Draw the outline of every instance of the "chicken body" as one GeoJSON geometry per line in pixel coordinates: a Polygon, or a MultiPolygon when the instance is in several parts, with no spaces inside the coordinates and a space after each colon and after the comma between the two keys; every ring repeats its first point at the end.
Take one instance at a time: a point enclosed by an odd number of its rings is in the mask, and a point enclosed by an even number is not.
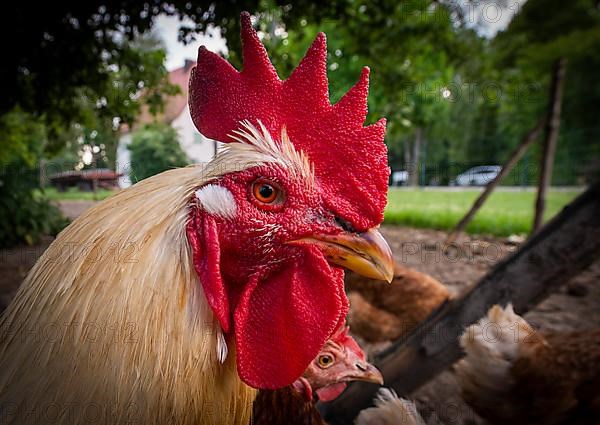
{"type": "Polygon", "coordinates": [[[407,333],[428,317],[431,312],[449,298],[449,291],[443,284],[428,275],[395,263],[393,282],[389,285],[383,285],[379,282],[364,277],[352,272],[346,272],[345,283],[351,307],[348,318],[348,323],[353,333],[368,342],[380,342],[394,340],[407,333]]]}
{"type": "Polygon", "coordinates": [[[485,318],[465,331],[460,340],[467,356],[456,365],[457,378],[465,399],[477,413],[493,424],[597,424],[600,413],[600,329],[591,331],[538,333],[522,318],[516,314],[510,305],[505,308],[494,306],[485,318]]]}
{"type": "Polygon", "coordinates": [[[249,424],[256,425],[326,425],[323,419],[312,400],[306,400],[305,396],[292,387],[288,386],[278,390],[260,390],[254,402],[252,421],[249,424]]]}

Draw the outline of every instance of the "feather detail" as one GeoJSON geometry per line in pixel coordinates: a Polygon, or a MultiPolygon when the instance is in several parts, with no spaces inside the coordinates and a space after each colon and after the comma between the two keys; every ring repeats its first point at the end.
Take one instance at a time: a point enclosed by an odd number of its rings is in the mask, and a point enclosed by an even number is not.
{"type": "Polygon", "coordinates": [[[505,308],[495,304],[490,310],[487,315],[466,329],[460,338],[460,344],[466,354],[464,358],[457,363],[455,368],[459,381],[463,382],[463,392],[478,394],[482,393],[482,388],[486,386],[486,392],[492,393],[499,397],[509,391],[514,382],[510,374],[510,370],[519,355],[523,340],[535,333],[528,323],[521,317],[514,312],[512,305],[508,304],[505,308]]]}
{"type": "Polygon", "coordinates": [[[375,407],[365,409],[361,411],[355,421],[355,425],[426,425],[423,419],[417,410],[414,403],[405,399],[399,398],[394,390],[390,388],[380,388],[374,401],[375,407]]]}
{"type": "Polygon", "coordinates": [[[241,130],[234,130],[230,136],[230,138],[243,144],[249,144],[260,150],[264,155],[270,157],[269,162],[277,164],[285,168],[303,180],[311,184],[315,183],[314,169],[307,156],[302,152],[296,150],[287,133],[285,126],[282,129],[279,143],[275,141],[272,136],[260,120],[258,120],[259,129],[245,120],[241,122],[241,130]]]}
{"type": "Polygon", "coordinates": [[[234,218],[236,214],[237,208],[234,198],[230,191],[224,187],[213,184],[208,184],[199,189],[195,192],[195,196],[204,210],[211,215],[216,215],[228,219],[234,218]]]}
{"type": "Polygon", "coordinates": [[[466,329],[459,340],[466,356],[455,365],[456,377],[464,399],[481,417],[491,424],[559,424],[590,423],[587,418],[597,418],[598,392],[600,381],[600,329],[587,329],[578,331],[538,332],[508,304],[505,308],[498,305],[493,306],[483,318],[466,329]]]}
{"type": "Polygon", "coordinates": [[[217,357],[220,364],[226,363],[225,362],[228,355],[228,349],[226,340],[224,334],[220,328],[219,328],[217,332],[217,357]]]}

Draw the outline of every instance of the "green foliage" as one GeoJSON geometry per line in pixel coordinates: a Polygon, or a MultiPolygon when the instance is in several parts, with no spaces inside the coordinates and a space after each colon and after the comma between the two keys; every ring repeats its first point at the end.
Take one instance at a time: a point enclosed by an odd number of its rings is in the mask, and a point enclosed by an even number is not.
{"type": "Polygon", "coordinates": [[[166,97],[180,93],[180,89],[168,81],[164,63],[166,56],[161,40],[151,34],[138,37],[128,44],[121,64],[107,64],[108,73],[106,83],[101,89],[102,93],[100,97],[88,88],[82,88],[78,93],[77,103],[79,107],[79,115],[64,132],[62,148],[59,155],[53,158],[53,163],[60,163],[66,169],[96,167],[114,168],[121,123],[132,126],[142,107],[146,107],[151,114],[162,112],[163,102],[166,97]],[[82,160],[82,153],[93,150],[97,150],[92,163],[86,164],[82,160]]]}
{"type": "Polygon", "coordinates": [[[64,217],[59,209],[48,200],[44,198],[38,198],[31,196],[31,192],[15,192],[13,196],[3,200],[3,206],[0,210],[0,217],[2,217],[2,222],[0,225],[0,247],[3,248],[12,246],[21,243],[25,243],[31,245],[39,241],[42,236],[47,235],[55,236],[65,227],[68,225],[69,221],[64,217]],[[6,206],[7,211],[3,210],[6,206]]]}
{"type": "Polygon", "coordinates": [[[0,151],[0,234],[2,247],[22,242],[33,243],[43,234],[56,234],[67,223],[58,210],[45,197],[34,192],[39,183],[37,167],[41,159],[61,153],[47,170],[51,173],[82,166],[81,153],[85,150],[99,149],[98,159],[93,165],[113,167],[120,123],[132,123],[143,104],[148,104],[151,112],[160,111],[163,96],[176,93],[177,88],[168,83],[164,66],[165,52],[157,41],[149,37],[138,37],[133,41],[116,33],[118,22],[100,22],[94,12],[99,6],[83,5],[73,13],[68,12],[70,5],[59,3],[33,14],[26,10],[31,6],[23,4],[10,4],[6,12],[13,17],[3,28],[15,42],[2,61],[0,82],[4,94],[0,99],[0,137],[2,144],[0,151]],[[91,14],[84,18],[82,12],[91,14]],[[139,95],[143,88],[144,96],[139,95]]]}
{"type": "MultiPolygon", "coordinates": [[[[420,190],[391,188],[388,194],[388,203],[385,213],[385,223],[445,230],[451,230],[469,209],[481,191],[475,190],[438,190],[434,189],[420,190]]],[[[508,236],[512,234],[528,234],[531,229],[535,199],[535,192],[531,191],[500,190],[494,192],[466,228],[467,233],[486,234],[498,236],[508,236]]],[[[578,195],[578,191],[550,191],[547,200],[547,206],[544,216],[545,221],[551,218],[578,195]]]]}
{"type": "MultiPolygon", "coordinates": [[[[505,156],[509,147],[513,147],[522,135],[531,128],[547,108],[551,72],[553,64],[562,56],[568,60],[565,82],[560,132],[553,176],[553,183],[558,185],[583,183],[593,178],[590,171],[594,160],[600,156],[600,129],[597,118],[600,107],[600,58],[597,47],[600,42],[600,12],[593,0],[578,0],[570,2],[561,2],[557,0],[531,0],[525,3],[506,31],[498,35],[491,43],[493,50],[489,60],[495,68],[503,71],[496,79],[504,95],[500,98],[495,116],[497,123],[496,135],[503,143],[505,156]]],[[[539,163],[540,150],[539,145],[532,148],[532,165],[539,163]]],[[[537,174],[537,168],[531,174],[534,179],[537,174]]]]}
{"type": "Polygon", "coordinates": [[[138,181],[172,168],[188,165],[189,161],[180,146],[176,130],[169,125],[156,123],[148,125],[134,133],[131,144],[128,147],[131,152],[131,172],[130,177],[132,182],[138,181]]]}
{"type": "Polygon", "coordinates": [[[64,143],[63,136],[72,123],[86,122],[87,112],[81,108],[82,98],[98,109],[94,112],[101,116],[117,117],[123,122],[131,122],[137,112],[138,100],[134,97],[142,87],[151,91],[162,90],[159,80],[164,77],[164,51],[148,51],[135,40],[151,28],[156,15],[163,13],[174,14],[176,6],[184,15],[199,19],[210,8],[210,3],[200,3],[193,7],[187,2],[166,3],[158,1],[112,0],[73,3],[69,1],[60,0],[51,3],[42,2],[34,6],[21,2],[8,3],[3,10],[4,16],[11,16],[0,29],[2,37],[12,41],[11,48],[5,50],[2,62],[0,84],[3,95],[0,99],[0,114],[10,111],[18,103],[26,111],[43,117],[50,137],[47,149],[52,152],[60,151],[64,143]]]}
{"type": "MultiPolygon", "coordinates": [[[[339,1],[317,11],[303,4],[287,8],[274,8],[267,0],[262,4],[266,10],[260,13],[257,25],[262,34],[262,38],[281,77],[285,79],[299,62],[318,31],[326,32],[328,39],[328,70],[331,98],[334,103],[356,82],[363,66],[368,65],[372,71],[368,122],[373,122],[383,116],[388,119],[387,142],[390,152],[390,164],[395,169],[404,168],[404,141],[413,138],[417,129],[425,129],[426,137],[439,121],[443,121],[452,103],[443,96],[444,89],[452,83],[455,63],[465,56],[457,37],[464,30],[455,28],[450,7],[438,2],[423,0],[401,2],[385,1],[366,3],[352,1],[339,1]]],[[[234,49],[230,49],[230,59],[239,66],[239,58],[234,49]]]]}
{"type": "Polygon", "coordinates": [[[60,211],[45,198],[34,195],[33,190],[38,184],[37,164],[41,156],[46,137],[46,132],[44,126],[30,114],[25,113],[19,107],[0,117],[0,133],[3,146],[0,158],[0,247],[6,247],[21,243],[33,244],[43,235],[53,235],[57,233],[67,224],[67,220],[61,215],[60,211]]]}
{"type": "Polygon", "coordinates": [[[0,133],[2,136],[2,150],[0,150],[0,167],[4,168],[13,164],[18,163],[30,168],[34,167],[43,150],[46,137],[44,126],[36,122],[30,114],[24,113],[20,107],[16,107],[10,112],[0,117],[0,133]]]}
{"type": "MultiPolygon", "coordinates": [[[[20,104],[7,111],[0,110],[0,136],[2,143],[0,154],[1,182],[0,191],[2,208],[0,212],[2,245],[7,246],[21,242],[34,243],[42,234],[56,234],[66,223],[57,208],[49,203],[44,194],[33,193],[39,184],[37,167],[42,158],[54,157],[44,164],[47,174],[91,166],[114,168],[120,123],[133,123],[143,104],[147,104],[151,113],[160,111],[164,96],[177,93],[179,89],[168,82],[164,62],[166,54],[159,41],[150,37],[138,37],[134,42],[122,41],[114,45],[114,51],[99,53],[95,65],[104,77],[96,81],[88,68],[85,81],[81,81],[66,89],[62,85],[81,70],[77,68],[63,75],[54,75],[55,71],[65,65],[54,61],[39,72],[49,72],[48,76],[36,75],[28,68],[26,74],[10,87],[0,103],[8,101],[13,91],[22,89],[20,104]],[[94,153],[93,161],[86,165],[82,160],[82,153],[94,153]],[[41,100],[35,90],[47,90],[41,100]]],[[[85,45],[85,41],[74,36],[69,48],[76,49],[85,45]]],[[[43,54],[60,56],[61,45],[56,52],[48,45],[43,54]]],[[[4,62],[3,67],[16,65],[4,62]]]]}

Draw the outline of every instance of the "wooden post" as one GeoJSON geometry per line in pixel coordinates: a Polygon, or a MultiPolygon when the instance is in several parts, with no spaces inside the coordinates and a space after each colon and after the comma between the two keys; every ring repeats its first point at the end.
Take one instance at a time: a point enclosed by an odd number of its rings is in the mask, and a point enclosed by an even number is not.
{"type": "MultiPolygon", "coordinates": [[[[515,253],[495,266],[473,289],[461,297],[444,304],[414,331],[397,341],[387,350],[375,359],[375,365],[382,371],[386,386],[394,388],[400,396],[406,396],[458,360],[462,355],[458,340],[464,329],[484,316],[492,305],[512,302],[517,312],[522,315],[563,284],[583,270],[600,257],[600,184],[595,184],[567,206],[515,253]]],[[[361,410],[370,406],[378,387],[372,384],[354,383],[339,398],[328,404],[319,406],[325,420],[331,425],[352,424],[355,417],[361,410]]]]}
{"type": "Polygon", "coordinates": [[[448,245],[452,243],[460,233],[472,219],[477,212],[482,206],[492,192],[499,183],[510,171],[516,164],[526,151],[529,146],[537,137],[546,123],[546,117],[542,117],[537,123],[522,139],[520,143],[511,154],[499,173],[493,180],[488,183],[483,191],[476,200],[470,209],[459,222],[454,229],[448,236],[445,243],[448,245]]]}
{"type": "Polygon", "coordinates": [[[540,166],[540,172],[532,233],[535,233],[541,226],[543,222],[543,216],[545,208],[546,192],[551,183],[553,165],[557,142],[559,134],[562,99],[564,87],[564,80],[566,68],[566,59],[561,58],[554,65],[548,109],[548,121],[546,124],[542,155],[540,166]]]}
{"type": "Polygon", "coordinates": [[[411,162],[408,169],[408,185],[414,187],[418,186],[419,182],[419,173],[420,155],[421,145],[423,134],[423,129],[420,127],[416,127],[414,137],[411,156],[411,162]]]}

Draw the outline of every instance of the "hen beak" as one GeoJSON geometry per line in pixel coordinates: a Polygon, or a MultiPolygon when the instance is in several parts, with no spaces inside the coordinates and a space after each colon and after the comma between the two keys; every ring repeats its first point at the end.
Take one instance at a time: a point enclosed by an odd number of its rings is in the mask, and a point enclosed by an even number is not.
{"type": "Polygon", "coordinates": [[[381,385],[384,383],[383,377],[380,371],[376,367],[369,363],[365,362],[357,362],[355,366],[357,370],[349,376],[350,380],[369,382],[381,385]]]}
{"type": "Polygon", "coordinates": [[[391,251],[387,243],[378,230],[371,229],[363,233],[344,233],[340,235],[317,235],[296,240],[289,243],[303,244],[307,243],[316,245],[321,248],[329,262],[346,268],[368,278],[391,282],[394,275],[394,264],[391,251]]]}

